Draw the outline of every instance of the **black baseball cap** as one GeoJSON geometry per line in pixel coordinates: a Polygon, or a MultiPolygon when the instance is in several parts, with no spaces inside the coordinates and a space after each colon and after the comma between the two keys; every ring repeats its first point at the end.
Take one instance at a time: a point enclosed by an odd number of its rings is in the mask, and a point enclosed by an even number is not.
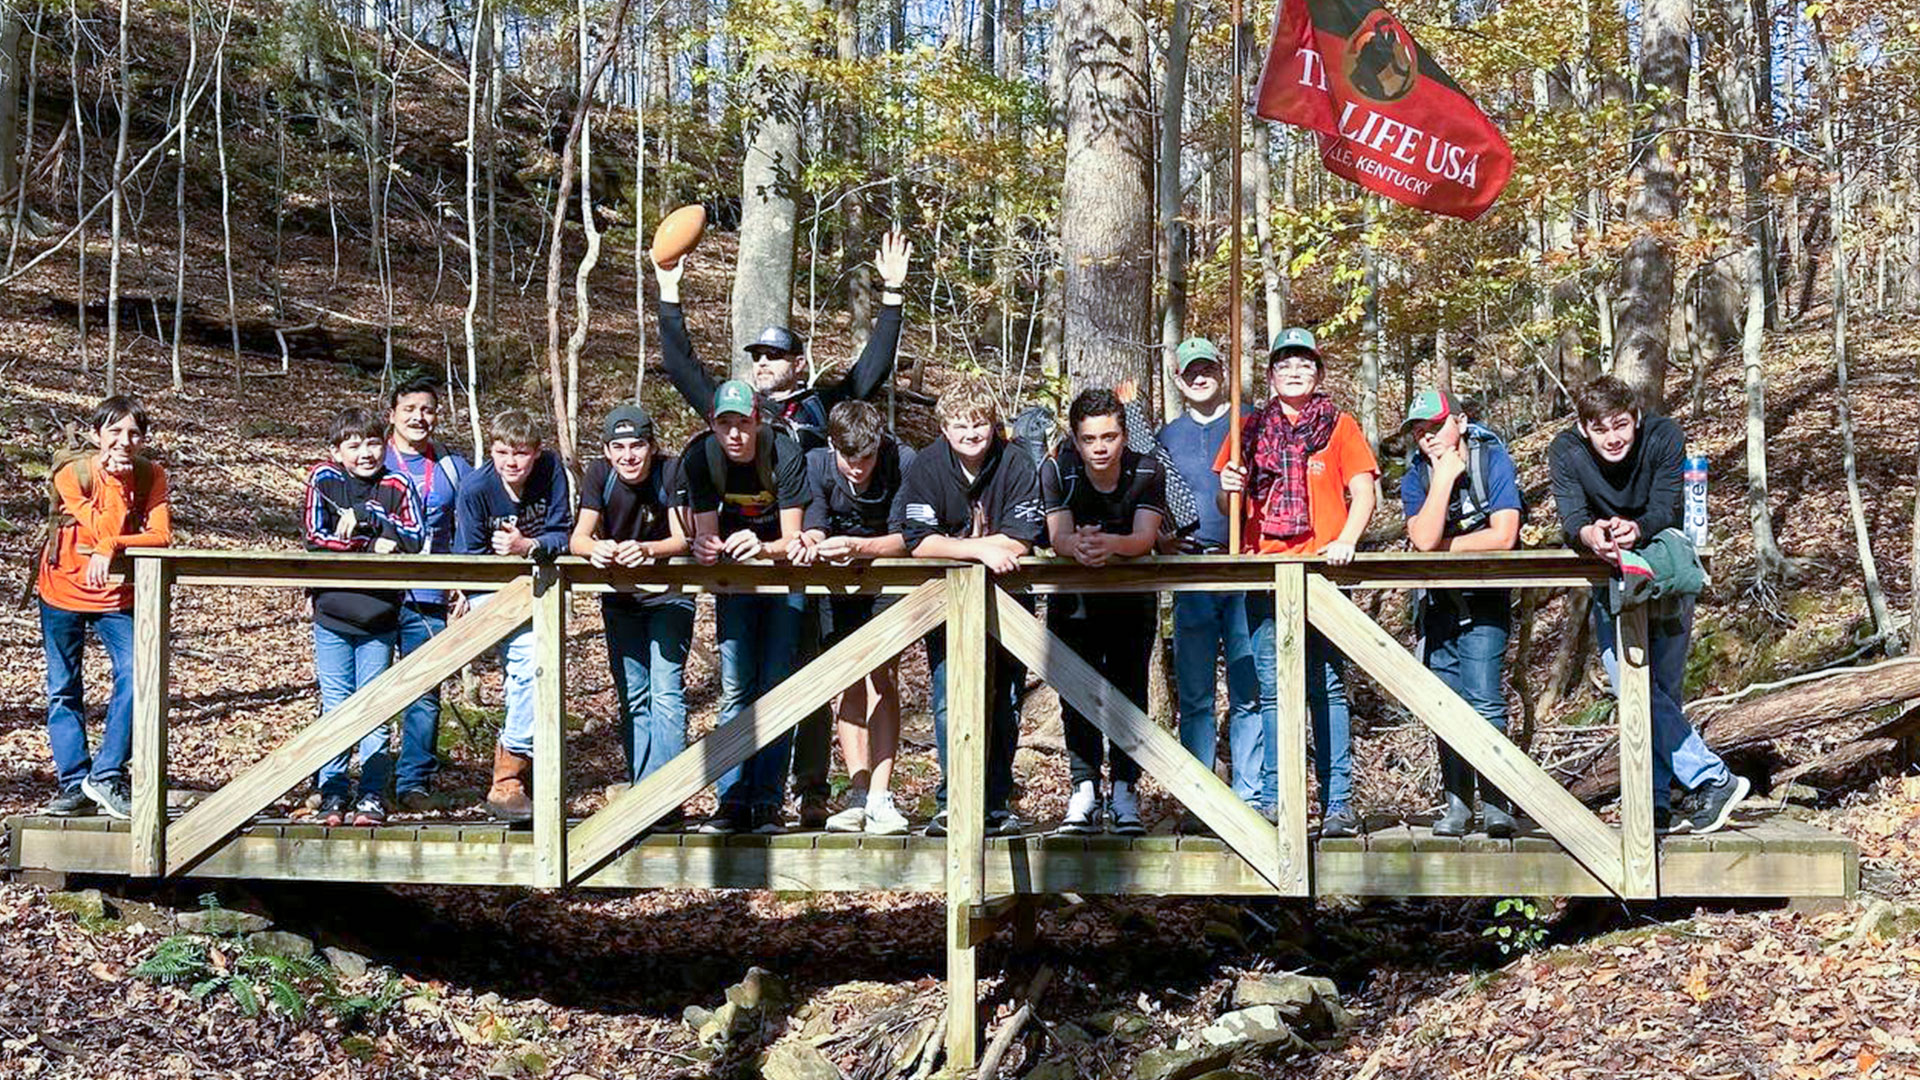
{"type": "Polygon", "coordinates": [[[646,410],[638,404],[630,403],[617,406],[609,412],[603,424],[603,442],[629,438],[651,440],[654,435],[654,422],[646,410]]]}
{"type": "Polygon", "coordinates": [[[786,327],[780,326],[770,326],[763,330],[755,341],[745,346],[744,351],[753,354],[768,352],[796,355],[803,351],[803,340],[786,327]]]}

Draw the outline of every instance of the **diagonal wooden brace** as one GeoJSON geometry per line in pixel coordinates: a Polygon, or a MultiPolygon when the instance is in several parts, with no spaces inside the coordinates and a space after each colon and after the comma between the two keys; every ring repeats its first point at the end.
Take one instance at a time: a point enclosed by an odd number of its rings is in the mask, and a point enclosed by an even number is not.
{"type": "Polygon", "coordinates": [[[996,585],[997,622],[992,629],[1002,645],[1105,734],[1115,747],[1131,757],[1195,814],[1272,885],[1285,895],[1305,895],[1304,878],[1283,882],[1278,865],[1278,834],[1260,813],[1241,800],[1203,764],[1045,626],[1043,622],[996,585]]]}
{"type": "Polygon", "coordinates": [[[165,845],[168,875],[184,872],[277,797],[294,787],[329,759],[356,742],[530,619],[533,585],[530,577],[522,577],[498,591],[488,603],[473,610],[349,697],[344,704],[308,726],[168,827],[165,845]]]}
{"type": "Polygon", "coordinates": [[[1511,798],[1599,880],[1620,895],[1629,897],[1620,837],[1468,705],[1335,586],[1318,575],[1308,575],[1309,617],[1311,625],[1495,786],[1511,798]]]}
{"type": "Polygon", "coordinates": [[[946,583],[937,579],[922,585],[756,700],[731,722],[721,725],[570,831],[567,852],[568,877],[576,882],[588,876],[658,820],[758,750],[773,742],[814,710],[943,623],[946,616],[946,583]]]}

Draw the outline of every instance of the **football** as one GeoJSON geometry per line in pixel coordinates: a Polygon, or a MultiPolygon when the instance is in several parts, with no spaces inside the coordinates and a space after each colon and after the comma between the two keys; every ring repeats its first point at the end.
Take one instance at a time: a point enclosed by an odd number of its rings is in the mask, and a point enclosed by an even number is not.
{"type": "Polygon", "coordinates": [[[677,208],[665,216],[656,228],[650,250],[650,256],[655,265],[669,270],[696,247],[703,234],[707,216],[704,206],[695,204],[677,208]]]}

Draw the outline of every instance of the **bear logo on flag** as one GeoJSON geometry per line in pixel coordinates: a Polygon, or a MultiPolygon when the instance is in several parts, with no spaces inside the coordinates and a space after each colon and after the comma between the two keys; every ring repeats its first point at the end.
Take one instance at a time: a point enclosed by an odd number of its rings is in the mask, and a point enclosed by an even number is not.
{"type": "Polygon", "coordinates": [[[1362,95],[1378,102],[1393,102],[1405,97],[1415,86],[1417,77],[1413,46],[1404,29],[1386,11],[1377,9],[1347,41],[1344,73],[1350,86],[1362,95]]]}

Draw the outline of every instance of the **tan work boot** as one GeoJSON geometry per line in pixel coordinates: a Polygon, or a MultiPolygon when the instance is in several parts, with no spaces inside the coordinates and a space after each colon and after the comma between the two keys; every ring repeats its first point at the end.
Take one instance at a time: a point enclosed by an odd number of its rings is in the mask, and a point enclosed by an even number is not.
{"type": "Polygon", "coordinates": [[[529,788],[532,761],[530,757],[519,755],[497,744],[492,783],[485,801],[490,812],[498,819],[508,822],[525,822],[531,820],[533,812],[529,788]]]}

